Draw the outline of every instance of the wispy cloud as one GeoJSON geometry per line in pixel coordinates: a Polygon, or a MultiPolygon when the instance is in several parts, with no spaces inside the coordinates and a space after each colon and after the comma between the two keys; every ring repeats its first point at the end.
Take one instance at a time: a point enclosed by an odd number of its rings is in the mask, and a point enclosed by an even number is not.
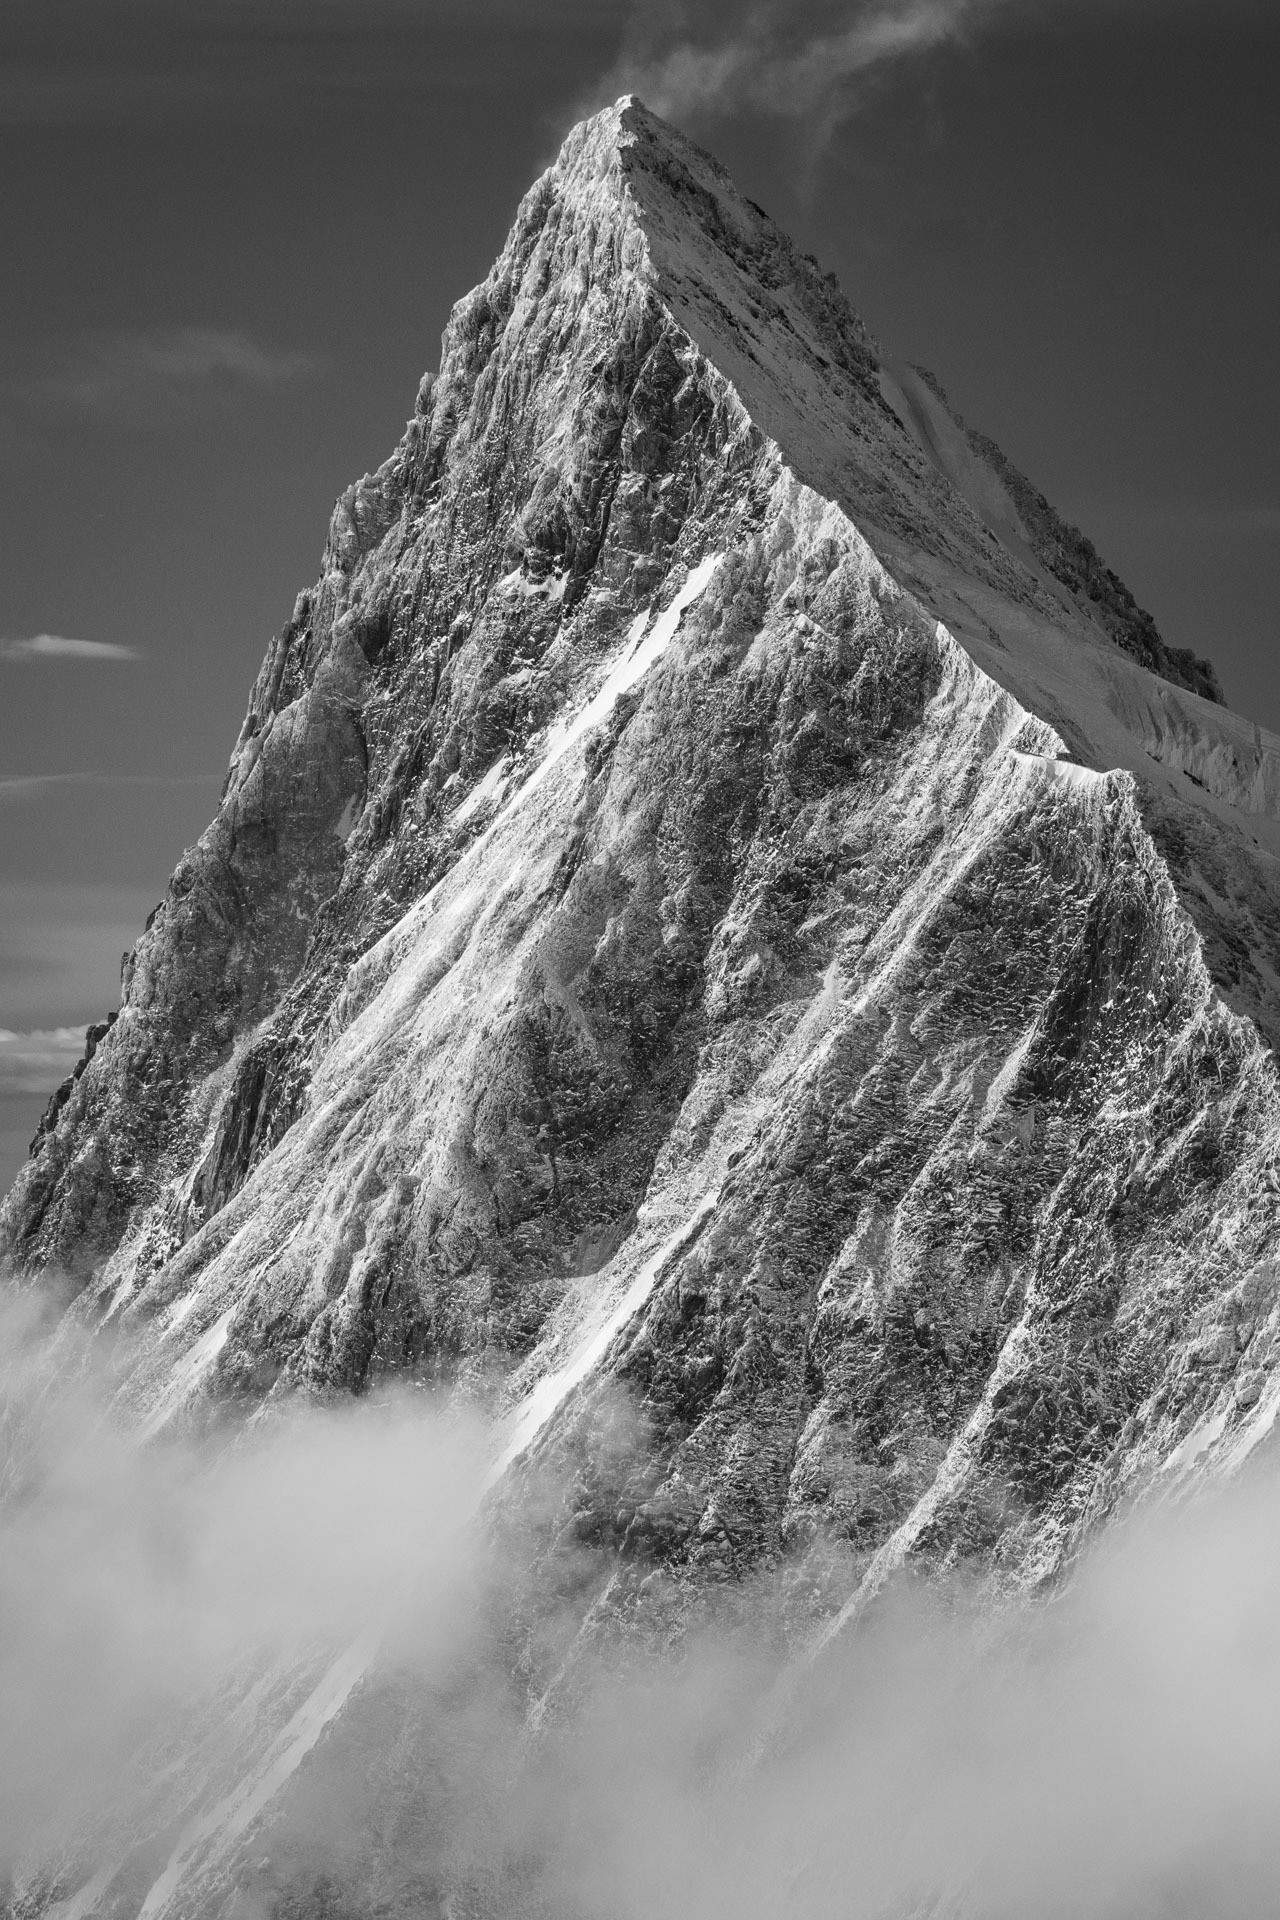
{"type": "Polygon", "coordinates": [[[0,661],[81,661],[104,662],[136,661],[142,657],[135,649],[120,645],[41,632],[31,636],[0,639],[0,661]]]}
{"type": "Polygon", "coordinates": [[[67,1075],[85,1050],[84,1028],[57,1027],[23,1032],[0,1028],[0,1096],[49,1094],[67,1075]]]}
{"type": "Polygon", "coordinates": [[[234,397],[266,393],[318,376],[328,364],[324,356],[309,351],[264,346],[242,330],[203,326],[130,330],[82,337],[70,347],[60,364],[14,383],[13,391],[28,405],[118,424],[163,425],[234,397]]]}
{"type": "Polygon", "coordinates": [[[772,4],[739,6],[708,30],[705,11],[682,8],[656,29],[651,16],[638,17],[626,50],[601,88],[602,93],[634,90],[657,113],[678,118],[689,113],[726,113],[750,107],[784,117],[812,117],[828,133],[852,106],[859,82],[887,63],[925,53],[962,38],[981,19],[1010,0],[857,0],[837,13],[803,0],[772,0],[772,4]]]}
{"type": "Polygon", "coordinates": [[[51,788],[96,786],[101,787],[156,788],[217,787],[225,776],[214,773],[206,773],[181,776],[117,774],[98,772],[55,772],[42,774],[28,774],[0,777],[0,804],[6,799],[21,799],[37,795],[51,788]]]}

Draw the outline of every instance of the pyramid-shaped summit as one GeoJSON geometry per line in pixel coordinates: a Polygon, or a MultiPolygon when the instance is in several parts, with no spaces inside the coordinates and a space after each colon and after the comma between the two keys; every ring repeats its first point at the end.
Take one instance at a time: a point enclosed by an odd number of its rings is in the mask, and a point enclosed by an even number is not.
{"type": "Polygon", "coordinates": [[[1130,655],[1165,678],[1220,703],[1222,695],[1211,664],[1163,643],[1152,621],[1079,531],[1067,525],[989,439],[964,427],[932,375],[896,362],[880,349],[832,276],[796,247],[759,206],[742,195],[720,164],[629,95],[571,132],[555,166],[573,200],[594,191],[611,212],[621,203],[627,241],[621,246],[626,265],[637,267],[715,365],[731,379],[756,421],[780,440],[797,472],[844,503],[867,532],[874,526],[883,545],[936,556],[949,543],[962,549],[964,566],[1014,595],[1036,597],[1024,574],[1033,575],[1056,613],[1064,588],[1087,619],[1130,655]]]}
{"type": "MultiPolygon", "coordinates": [[[[667,1631],[701,1595],[769,1569],[780,1634],[799,1640],[847,1617],[902,1563],[998,1562],[1007,1581],[1040,1576],[1160,1467],[1202,1473],[1248,1454],[1275,1403],[1280,1134],[1277,741],[1222,708],[1208,667],[1169,650],[1091,548],[919,375],[876,346],[837,287],[684,138],[628,99],[579,128],[525,199],[492,274],[456,307],[399,447],[336,505],[319,574],[265,654],[218,810],[126,962],[119,1014],[54,1101],[0,1223],[13,1269],[75,1279],[81,1319],[126,1337],[122,1399],[149,1433],[311,1394],[358,1393],[401,1375],[484,1405],[494,1420],[493,1498],[547,1475],[532,1555],[549,1592],[584,1541],[596,1555],[591,1620],[667,1631]]],[[[251,1839],[214,1809],[164,1869],[120,1868],[151,1916],[221,1912],[251,1839]]],[[[358,1683],[367,1653],[327,1668],[284,1736],[262,1704],[244,1760],[260,1822],[358,1683]]],[[[531,1601],[522,1667],[533,1697],[571,1681],[574,1655],[538,1635],[531,1601]]]]}

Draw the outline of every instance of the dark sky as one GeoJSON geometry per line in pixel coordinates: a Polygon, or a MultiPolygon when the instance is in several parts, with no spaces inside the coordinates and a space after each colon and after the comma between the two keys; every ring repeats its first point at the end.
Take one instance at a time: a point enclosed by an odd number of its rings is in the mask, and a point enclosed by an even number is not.
{"type": "Polygon", "coordinates": [[[264,647],[315,572],[333,497],[393,447],[453,300],[485,274],[527,186],[576,116],[632,86],[720,154],[742,185],[838,274],[873,329],[897,354],[932,366],[966,417],[986,430],[1096,542],[1174,642],[1214,657],[1233,706],[1280,729],[1280,221],[1280,7],[1270,0],[794,0],[632,6],[596,0],[5,0],[0,15],[0,543],[0,1186],[6,1183],[69,1047],[64,1036],[117,1003],[118,964],[181,850],[204,826],[264,647]]]}

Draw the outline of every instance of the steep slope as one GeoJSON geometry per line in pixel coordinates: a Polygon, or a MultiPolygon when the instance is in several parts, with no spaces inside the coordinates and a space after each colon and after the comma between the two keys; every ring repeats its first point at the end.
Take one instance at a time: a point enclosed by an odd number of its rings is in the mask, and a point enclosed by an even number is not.
{"type": "MultiPolygon", "coordinates": [[[[681,137],[628,100],[579,128],[526,199],[491,277],[457,307],[396,454],[337,504],[322,567],[259,673],[216,821],[182,863],[126,971],[123,1007],[50,1122],[0,1218],[15,1268],[73,1277],[82,1318],[132,1330],[141,1346],[121,1392],[150,1430],[301,1391],[358,1391],[397,1370],[512,1409],[499,1480],[537,1463],[561,1490],[532,1557],[590,1541],[606,1569],[581,1600],[581,1644],[622,1620],[669,1629],[672,1599],[773,1567],[783,1627],[800,1638],[851,1618],[898,1564],[971,1558],[1018,1582],[1047,1574],[1127,1487],[1239,1459],[1268,1435],[1280,1401],[1275,1235],[1280,1196],[1278,742],[1200,695],[1207,672],[1159,653],[1180,686],[1139,665],[1088,587],[1073,591],[980,442],[949,455],[838,290],[681,137]],[[622,1457],[604,1413],[622,1387],[639,1415],[622,1457]]],[[[237,1875],[256,1824],[337,1714],[359,1714],[368,1648],[300,1680],[246,1753],[242,1786],[188,1824],[138,1912],[195,1914],[237,1875]]],[[[534,1694],[555,1679],[529,1654],[534,1694]]]]}
{"type": "Polygon", "coordinates": [[[1127,587],[1102,560],[1086,535],[1062,520],[1038,489],[1018,470],[991,438],[967,426],[950,404],[937,379],[923,368],[881,368],[882,390],[944,474],[1000,543],[1024,559],[1031,571],[1058,582],[1086,612],[1092,612],[1115,644],[1160,677],[1222,705],[1223,695],[1212,665],[1186,649],[1171,649],[1160,636],[1151,615],[1138,607],[1127,587]]]}

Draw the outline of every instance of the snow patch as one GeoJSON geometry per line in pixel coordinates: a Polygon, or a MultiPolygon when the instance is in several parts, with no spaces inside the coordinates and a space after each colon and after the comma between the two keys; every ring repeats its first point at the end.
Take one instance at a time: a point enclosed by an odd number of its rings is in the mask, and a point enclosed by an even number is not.
{"type": "Polygon", "coordinates": [[[687,608],[702,594],[723,557],[718,551],[704,558],[690,574],[672,601],[648,632],[649,609],[642,610],[633,621],[624,647],[593,697],[575,716],[558,720],[548,734],[546,751],[542,760],[511,800],[504,814],[525,803],[580,740],[608,717],[617,699],[641,680],[669,645],[687,608]]]}
{"type": "Polygon", "coordinates": [[[456,825],[464,824],[478,813],[492,800],[500,797],[506,785],[507,761],[503,759],[493,764],[460,803],[451,816],[452,823],[456,825]]]}
{"type": "Polygon", "coordinates": [[[121,1308],[134,1292],[136,1283],[134,1274],[128,1271],[116,1286],[104,1315],[102,1324],[105,1326],[121,1308]]]}
{"type": "Polygon", "coordinates": [[[1017,1080],[1038,1031],[1034,1023],[1019,1038],[990,1082],[982,1110],[982,1124],[987,1125],[994,1121],[1017,1080]]]}
{"type": "Polygon", "coordinates": [[[1232,1473],[1239,1469],[1258,1445],[1270,1435],[1280,1414],[1280,1380],[1273,1383],[1249,1418],[1241,1427],[1223,1453],[1221,1465],[1225,1472],[1232,1473]]]}
{"type": "Polygon", "coordinates": [[[1211,1448],[1218,1442],[1225,1428],[1227,1417],[1224,1409],[1202,1418],[1164,1460],[1160,1469],[1162,1473],[1184,1474],[1211,1448]]]}
{"type": "Polygon", "coordinates": [[[363,809],[361,797],[353,794],[346,802],[340,816],[333,829],[336,838],[345,846],[349,840],[363,809]]]}
{"type": "Polygon", "coordinates": [[[138,1920],[159,1920],[167,1913],[183,1910],[173,1906],[174,1896],[196,1863],[206,1872],[224,1861],[233,1848],[298,1767],[344,1704],[367,1668],[376,1646],[371,1639],[354,1643],[326,1671],[320,1682],[283,1728],[259,1766],[237,1784],[233,1791],[185,1830],[164,1869],[150,1889],[138,1913],[138,1920]]]}
{"type": "Polygon", "coordinates": [[[200,1337],[175,1366],[161,1395],[141,1429],[140,1437],[144,1441],[154,1438],[196,1390],[205,1374],[211,1369],[226,1343],[230,1322],[236,1309],[234,1305],[225,1310],[200,1337]]]}
{"type": "Polygon", "coordinates": [[[330,1024],[326,1039],[331,1043],[355,1016],[352,1009],[372,998],[431,919],[439,919],[436,945],[456,926],[466,909],[496,887],[482,884],[479,877],[466,878],[479,856],[525,806],[582,739],[608,716],[617,698],[639,682],[669,645],[686,610],[704,591],[723,557],[718,551],[705,557],[691,573],[672,601],[649,630],[650,608],[642,609],[633,619],[623,646],[594,695],[575,716],[560,718],[548,732],[543,757],[522,784],[506,797],[501,808],[450,869],[353,967],[330,1024]],[[449,890],[460,887],[453,900],[448,899],[449,890]]]}
{"type": "Polygon", "coordinates": [[[1024,766],[1036,770],[1044,777],[1058,784],[1089,792],[1108,780],[1109,775],[1068,760],[1030,753],[1010,748],[1009,752],[1012,758],[1024,766]]]}
{"type": "Polygon", "coordinates": [[[520,1404],[506,1442],[485,1477],[486,1490],[497,1484],[516,1461],[526,1454],[560,1408],[603,1357],[615,1336],[624,1328],[647,1301],[668,1261],[690,1241],[718,1201],[719,1188],[709,1189],[692,1212],[640,1270],[613,1307],[597,1325],[590,1327],[566,1363],[544,1376],[520,1404]]]}
{"type": "Polygon", "coordinates": [[[518,566],[495,582],[494,592],[507,592],[525,596],[543,598],[555,603],[563,600],[569,577],[567,571],[552,575],[541,581],[532,579],[518,566]]]}

